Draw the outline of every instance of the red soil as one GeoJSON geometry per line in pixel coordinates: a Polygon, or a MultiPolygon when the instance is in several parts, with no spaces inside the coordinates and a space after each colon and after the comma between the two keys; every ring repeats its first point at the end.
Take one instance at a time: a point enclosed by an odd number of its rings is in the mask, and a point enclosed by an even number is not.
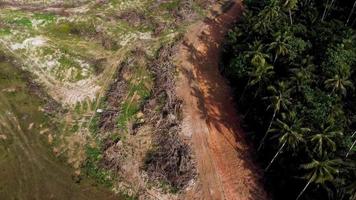
{"type": "Polygon", "coordinates": [[[232,4],[227,11],[222,12],[219,4],[212,12],[212,16],[203,21],[197,23],[190,27],[176,57],[178,68],[180,72],[179,81],[177,89],[178,96],[183,99],[183,135],[187,136],[190,142],[196,158],[198,173],[198,183],[196,188],[186,193],[183,198],[186,199],[202,199],[207,200],[212,199],[245,200],[268,199],[260,180],[261,174],[252,161],[250,154],[252,151],[246,141],[245,136],[242,130],[239,126],[239,118],[234,107],[231,90],[228,85],[225,79],[221,76],[218,68],[220,59],[221,46],[225,35],[229,28],[238,18],[241,14],[242,8],[242,3],[238,0],[234,0],[232,4]]]}

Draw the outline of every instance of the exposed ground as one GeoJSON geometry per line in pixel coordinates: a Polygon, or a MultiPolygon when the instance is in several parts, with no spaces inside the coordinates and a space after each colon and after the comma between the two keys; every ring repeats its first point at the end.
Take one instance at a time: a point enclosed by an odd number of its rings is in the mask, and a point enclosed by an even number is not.
{"type": "Polygon", "coordinates": [[[219,73],[219,58],[222,41],[229,27],[238,17],[241,13],[241,1],[233,1],[232,4],[223,6],[223,11],[219,5],[209,18],[201,22],[196,23],[189,28],[185,37],[184,42],[181,46],[176,58],[180,73],[179,85],[177,89],[178,95],[183,101],[183,127],[182,134],[190,140],[197,160],[197,166],[199,175],[197,187],[186,193],[185,199],[227,199],[246,200],[267,199],[267,196],[260,181],[261,175],[259,171],[255,166],[251,157],[251,150],[246,142],[244,134],[242,130],[239,126],[239,118],[235,111],[231,92],[227,83],[219,73]]]}

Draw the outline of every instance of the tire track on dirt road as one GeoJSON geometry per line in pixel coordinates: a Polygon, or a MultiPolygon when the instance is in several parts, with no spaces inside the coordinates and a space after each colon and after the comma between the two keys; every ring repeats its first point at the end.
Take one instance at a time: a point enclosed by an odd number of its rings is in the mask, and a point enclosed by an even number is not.
{"type": "Polygon", "coordinates": [[[229,4],[221,5],[217,5],[213,8],[211,16],[206,19],[191,26],[188,30],[184,40],[180,47],[176,57],[176,60],[180,74],[177,89],[177,94],[183,101],[183,125],[182,134],[188,137],[196,158],[198,173],[198,186],[194,189],[185,195],[184,199],[202,199],[253,200],[262,200],[267,199],[267,195],[260,181],[261,177],[260,172],[252,161],[251,154],[251,150],[245,139],[244,133],[239,126],[239,119],[235,110],[231,90],[226,81],[219,73],[219,67],[221,45],[229,28],[241,14],[242,10],[242,3],[238,0],[233,0],[229,4]]]}

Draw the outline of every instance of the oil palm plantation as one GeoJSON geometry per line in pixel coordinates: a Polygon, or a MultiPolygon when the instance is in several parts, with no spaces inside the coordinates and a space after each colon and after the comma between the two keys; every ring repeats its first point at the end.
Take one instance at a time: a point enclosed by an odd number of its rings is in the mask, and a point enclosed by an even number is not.
{"type": "Polygon", "coordinates": [[[333,125],[329,125],[325,128],[323,124],[320,129],[317,133],[310,136],[310,141],[312,145],[313,147],[314,145],[313,151],[319,155],[320,156],[326,153],[331,152],[335,152],[337,148],[336,139],[342,137],[343,133],[339,130],[335,130],[335,128],[333,125]]]}
{"type": "Polygon", "coordinates": [[[324,82],[326,88],[332,91],[331,92],[330,94],[334,94],[335,93],[343,95],[341,96],[346,96],[348,88],[349,89],[354,89],[354,86],[352,82],[349,78],[350,77],[350,73],[349,70],[346,69],[346,67],[341,67],[341,68],[338,73],[334,75],[335,76],[328,79],[324,82]]]}
{"type": "Polygon", "coordinates": [[[345,1],[329,0],[274,0],[256,1],[250,0],[247,7],[250,18],[248,20],[242,19],[236,27],[244,27],[234,32],[238,38],[227,44],[234,48],[235,57],[230,60],[234,61],[239,60],[241,64],[235,67],[240,73],[238,78],[230,78],[232,84],[236,83],[237,91],[246,87],[240,84],[242,80],[248,80],[248,88],[241,105],[247,108],[249,115],[245,115],[244,120],[247,131],[255,134],[251,134],[251,139],[261,151],[257,151],[267,171],[266,182],[273,186],[274,199],[281,200],[290,199],[290,195],[300,198],[328,197],[332,200],[349,200],[356,197],[353,190],[349,190],[348,186],[354,187],[353,181],[356,177],[355,167],[345,167],[355,162],[353,151],[356,145],[356,139],[342,133],[348,131],[355,131],[356,123],[352,116],[356,116],[356,96],[352,91],[356,82],[356,27],[352,24],[356,14],[356,5],[355,0],[345,1]],[[300,177],[306,169],[305,184],[300,193],[295,191],[295,177],[300,177]],[[339,174],[338,169],[340,165],[338,159],[342,159],[346,163],[339,174]],[[266,162],[265,155],[270,155],[271,159],[266,162]],[[281,170],[268,170],[275,166],[281,170]],[[300,168],[298,163],[308,163],[300,168]],[[312,190],[307,188],[316,185],[312,190]],[[331,190],[333,195],[328,196],[331,190]],[[246,98],[254,96],[259,98],[246,98]]]}
{"type": "Polygon", "coordinates": [[[273,62],[274,64],[277,60],[279,56],[284,56],[288,54],[291,47],[288,43],[288,39],[289,40],[292,38],[286,32],[282,33],[280,32],[278,32],[274,34],[274,40],[269,46],[268,50],[272,51],[274,54],[274,58],[273,62]]]}

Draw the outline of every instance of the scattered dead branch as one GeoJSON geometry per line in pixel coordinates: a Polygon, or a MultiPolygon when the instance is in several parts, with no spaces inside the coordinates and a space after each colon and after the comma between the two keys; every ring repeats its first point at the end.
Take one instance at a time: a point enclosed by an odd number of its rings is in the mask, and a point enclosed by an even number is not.
{"type": "Polygon", "coordinates": [[[152,68],[153,73],[156,75],[156,86],[154,89],[153,99],[146,104],[145,111],[148,115],[148,120],[150,120],[156,131],[154,137],[154,141],[155,147],[152,151],[148,153],[144,168],[147,172],[151,180],[157,181],[163,181],[178,189],[184,188],[190,180],[194,178],[196,173],[191,151],[188,145],[182,141],[178,134],[180,130],[181,119],[180,115],[181,105],[181,101],[176,97],[175,90],[175,67],[171,60],[173,55],[176,50],[176,45],[162,48],[157,60],[153,63],[152,68]],[[161,111],[157,113],[156,108],[161,106],[161,111]]]}
{"type": "Polygon", "coordinates": [[[139,12],[132,10],[126,10],[119,13],[118,14],[117,18],[121,20],[123,20],[129,23],[130,25],[137,26],[141,25],[144,21],[147,21],[146,16],[143,14],[139,12]]]}
{"type": "Polygon", "coordinates": [[[156,137],[156,141],[157,148],[148,154],[145,164],[146,168],[145,169],[150,177],[157,180],[169,183],[173,187],[179,189],[184,188],[195,175],[195,167],[193,163],[189,146],[182,141],[177,134],[172,135],[160,135],[156,137]]]}
{"type": "Polygon", "coordinates": [[[117,75],[115,80],[108,90],[106,96],[105,94],[106,98],[107,108],[100,114],[99,123],[99,129],[103,132],[110,132],[114,130],[117,126],[117,122],[116,121],[119,114],[120,104],[123,98],[125,97],[127,90],[128,85],[124,77],[124,74],[127,73],[128,68],[127,67],[127,63],[123,63],[118,69],[117,75]]]}
{"type": "Polygon", "coordinates": [[[103,158],[100,163],[101,166],[105,169],[110,170],[115,173],[118,173],[121,168],[123,162],[122,158],[123,160],[125,158],[127,153],[123,147],[123,143],[120,141],[106,140],[104,144],[104,149],[103,158]]]}

